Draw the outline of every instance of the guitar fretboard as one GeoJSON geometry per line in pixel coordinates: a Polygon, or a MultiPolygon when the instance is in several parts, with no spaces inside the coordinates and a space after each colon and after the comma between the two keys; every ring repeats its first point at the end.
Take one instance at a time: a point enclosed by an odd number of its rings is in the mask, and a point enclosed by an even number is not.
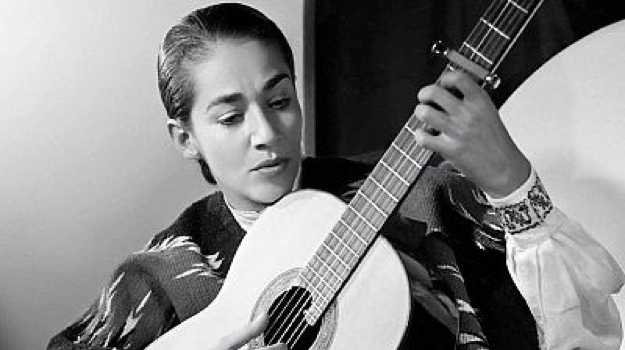
{"type": "MultiPolygon", "coordinates": [[[[423,127],[422,123],[416,116],[412,115],[362,185],[330,233],[298,276],[300,283],[312,293],[312,305],[307,312],[307,321],[312,325],[318,320],[340,290],[378,235],[381,228],[419,176],[433,154],[416,143],[414,136],[415,130],[423,127]]],[[[457,52],[492,72],[503,58],[522,30],[538,8],[542,0],[495,0],[457,52]]],[[[461,68],[448,65],[447,69],[457,69],[461,68]]]]}
{"type": "Polygon", "coordinates": [[[529,21],[541,4],[543,0],[494,0],[475,26],[470,34],[457,51],[492,73],[497,67],[529,21]]]}

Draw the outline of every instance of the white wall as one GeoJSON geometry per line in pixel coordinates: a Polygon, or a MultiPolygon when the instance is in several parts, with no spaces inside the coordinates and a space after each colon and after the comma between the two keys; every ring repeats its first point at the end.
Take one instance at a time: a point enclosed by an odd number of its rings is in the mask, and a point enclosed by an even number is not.
{"type": "MultiPolygon", "coordinates": [[[[168,27],[194,8],[207,5],[211,1],[93,0],[73,0],[55,1],[35,0],[2,1],[0,8],[0,230],[0,350],[44,349],[51,336],[74,320],[95,297],[113,269],[127,254],[142,247],[151,236],[172,222],[185,206],[208,191],[195,165],[184,161],[170,144],[165,127],[166,117],[158,96],[155,69],[158,45],[168,27]]],[[[278,22],[294,47],[298,75],[302,77],[302,0],[249,0],[244,2],[255,5],[278,22]]]]}
{"type": "MultiPolygon", "coordinates": [[[[536,167],[554,202],[569,215],[581,223],[591,235],[609,250],[621,267],[625,268],[625,145],[625,31],[625,20],[604,28],[577,42],[553,58],[532,75],[510,98],[502,108],[501,113],[512,135],[536,167]]],[[[621,292],[614,297],[622,318],[625,314],[625,294],[621,292]]]]}

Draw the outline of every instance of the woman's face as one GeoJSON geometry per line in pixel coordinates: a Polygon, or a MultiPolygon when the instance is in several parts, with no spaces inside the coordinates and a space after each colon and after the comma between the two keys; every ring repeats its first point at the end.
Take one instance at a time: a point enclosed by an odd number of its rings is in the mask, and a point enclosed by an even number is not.
{"type": "Polygon", "coordinates": [[[244,210],[259,210],[276,201],[292,189],[301,162],[301,134],[302,116],[294,85],[294,78],[276,46],[251,40],[222,40],[214,44],[213,49],[204,60],[194,65],[191,70],[195,85],[194,102],[191,111],[191,142],[206,161],[218,185],[232,206],[244,210]]]}

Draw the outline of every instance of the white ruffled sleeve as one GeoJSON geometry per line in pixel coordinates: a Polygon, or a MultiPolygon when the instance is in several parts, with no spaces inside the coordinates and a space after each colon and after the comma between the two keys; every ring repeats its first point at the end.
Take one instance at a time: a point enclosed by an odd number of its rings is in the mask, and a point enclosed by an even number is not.
{"type": "Polygon", "coordinates": [[[516,285],[524,297],[537,323],[540,345],[542,350],[571,349],[619,349],[623,334],[619,313],[611,295],[619,291],[625,280],[623,272],[611,255],[577,223],[569,218],[552,204],[537,175],[533,171],[526,183],[509,196],[499,199],[489,198],[506,231],[507,267],[516,285]]]}

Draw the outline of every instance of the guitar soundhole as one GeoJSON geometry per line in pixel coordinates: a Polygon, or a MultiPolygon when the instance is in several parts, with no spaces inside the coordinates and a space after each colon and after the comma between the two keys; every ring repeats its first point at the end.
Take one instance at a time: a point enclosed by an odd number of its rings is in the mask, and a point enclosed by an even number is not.
{"type": "Polygon", "coordinates": [[[312,295],[304,288],[295,286],[283,293],[273,302],[268,311],[269,317],[269,323],[265,331],[264,336],[265,344],[270,345],[280,343],[287,344],[290,350],[306,350],[311,348],[320,332],[321,320],[314,325],[309,325],[304,317],[304,313],[310,306],[312,302],[312,295]]]}

